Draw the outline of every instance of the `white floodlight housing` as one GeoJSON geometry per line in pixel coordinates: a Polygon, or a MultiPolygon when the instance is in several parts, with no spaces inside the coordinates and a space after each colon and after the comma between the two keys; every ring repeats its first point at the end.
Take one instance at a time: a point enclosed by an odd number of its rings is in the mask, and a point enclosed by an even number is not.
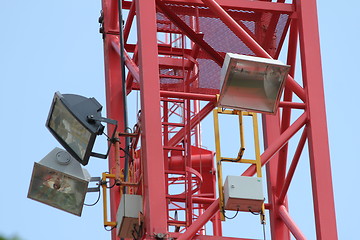
{"type": "Polygon", "coordinates": [[[278,60],[243,55],[230,53],[227,52],[221,72],[221,83],[220,94],[218,102],[218,106],[228,108],[265,113],[275,114],[277,110],[283,88],[290,66],[284,64],[278,60]]]}
{"type": "MultiPolygon", "coordinates": [[[[64,148],[78,161],[83,165],[87,165],[90,157],[91,156],[102,158],[106,158],[108,153],[104,155],[92,152],[96,137],[103,133],[104,127],[100,122],[107,122],[111,124],[117,125],[117,121],[109,119],[103,118],[101,116],[102,105],[94,98],[88,98],[73,94],[63,94],[56,92],[54,96],[46,124],[46,125],[50,131],[64,148]]],[[[115,127],[114,133],[115,135],[116,128],[115,127]]]]}
{"type": "Polygon", "coordinates": [[[81,217],[82,210],[90,179],[90,176],[86,169],[83,169],[80,164],[67,152],[59,148],[55,148],[49,153],[39,162],[34,164],[32,176],[28,193],[28,198],[35,200],[59,209],[76,215],[81,217]]]}

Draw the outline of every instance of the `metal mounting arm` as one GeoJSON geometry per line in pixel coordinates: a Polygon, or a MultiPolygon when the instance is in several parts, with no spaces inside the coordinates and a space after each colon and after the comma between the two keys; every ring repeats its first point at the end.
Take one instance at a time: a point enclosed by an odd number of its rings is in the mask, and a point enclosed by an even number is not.
{"type": "MultiPolygon", "coordinates": [[[[87,120],[91,123],[92,122],[98,121],[99,122],[104,122],[115,126],[115,127],[111,136],[111,138],[108,137],[108,140],[110,143],[107,150],[106,154],[102,154],[93,152],[91,152],[91,156],[103,159],[106,159],[110,151],[111,145],[120,140],[117,138],[115,138],[115,134],[117,129],[117,124],[119,123],[115,120],[107,118],[100,117],[92,115],[88,115],[90,116],[87,116],[87,120]]],[[[98,135],[104,134],[103,133],[104,126],[103,128],[99,130],[98,135]]]]}

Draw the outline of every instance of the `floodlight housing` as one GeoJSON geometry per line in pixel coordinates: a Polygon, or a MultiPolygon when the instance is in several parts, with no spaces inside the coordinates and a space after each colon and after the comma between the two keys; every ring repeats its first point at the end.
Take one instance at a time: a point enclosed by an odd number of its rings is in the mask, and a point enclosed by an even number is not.
{"type": "Polygon", "coordinates": [[[91,178],[87,170],[82,168],[79,162],[76,161],[69,153],[64,150],[59,148],[55,148],[49,153],[39,162],[34,164],[32,176],[28,193],[28,198],[41,202],[48,205],[73,214],[79,216],[81,216],[85,198],[88,188],[88,184],[91,178]]]}
{"type": "Polygon", "coordinates": [[[87,165],[89,160],[90,156],[94,156],[106,159],[107,155],[103,155],[92,152],[96,137],[103,133],[104,127],[100,122],[103,121],[117,125],[116,121],[109,119],[102,118],[101,115],[102,105],[94,98],[87,98],[79,95],[71,94],[61,94],[60,92],[56,92],[54,96],[46,124],[46,126],[64,148],[78,161],[83,165],[87,165]]]}
{"type": "Polygon", "coordinates": [[[218,106],[226,108],[274,114],[276,113],[286,78],[288,74],[290,66],[284,64],[278,60],[250,56],[231,53],[227,53],[221,70],[220,93],[218,101],[218,106]]]}

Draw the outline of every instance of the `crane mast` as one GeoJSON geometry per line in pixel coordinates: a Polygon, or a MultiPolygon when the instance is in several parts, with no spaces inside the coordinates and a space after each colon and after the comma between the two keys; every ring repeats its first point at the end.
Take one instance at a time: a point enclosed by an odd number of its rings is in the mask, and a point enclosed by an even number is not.
{"type": "MultiPolygon", "coordinates": [[[[261,116],[264,149],[257,158],[257,162],[252,162],[238,175],[251,177],[265,170],[267,194],[264,206],[270,227],[271,239],[288,240],[293,236],[297,239],[307,239],[290,213],[290,209],[302,207],[288,204],[288,192],[301,155],[307,155],[309,159],[314,215],[314,224],[317,239],[329,240],[337,239],[336,220],[335,215],[321,63],[316,0],[294,0],[290,3],[280,0],[275,1],[225,0],[102,0],[101,32],[104,44],[106,100],[108,117],[118,121],[120,143],[111,152],[109,158],[109,172],[121,177],[123,184],[110,189],[110,222],[117,222],[117,210],[124,194],[142,196],[142,210],[138,215],[139,225],[132,230],[133,239],[245,239],[242,234],[246,229],[235,229],[236,236],[224,237],[222,227],[224,218],[223,203],[218,191],[224,183],[219,181],[219,151],[204,147],[201,132],[213,131],[213,125],[201,128],[200,124],[208,115],[226,113],[225,109],[218,108],[218,96],[220,89],[220,73],[226,52],[272,59],[277,59],[282,55],[290,69],[276,114],[262,114],[243,112],[241,116],[261,116]],[[133,132],[128,131],[125,96],[137,91],[140,99],[140,110],[137,114],[133,132]],[[300,59],[301,75],[295,77],[296,59],[300,59]],[[295,142],[294,152],[289,149],[289,140],[295,142]],[[119,158],[119,148],[123,153],[119,158]]],[[[112,230],[112,240],[124,238],[112,230]]],[[[229,111],[238,117],[238,111],[229,111]]]]}

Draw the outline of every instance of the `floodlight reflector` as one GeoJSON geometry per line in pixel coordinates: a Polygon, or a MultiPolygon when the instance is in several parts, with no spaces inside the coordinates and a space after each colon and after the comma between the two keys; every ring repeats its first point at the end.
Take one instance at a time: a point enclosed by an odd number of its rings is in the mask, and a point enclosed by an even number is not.
{"type": "Polygon", "coordinates": [[[220,96],[217,104],[221,107],[265,113],[276,113],[284,85],[290,66],[284,64],[278,60],[269,59],[230,53],[227,53],[224,62],[221,72],[221,85],[220,96]]]}
{"type": "Polygon", "coordinates": [[[41,202],[48,205],[73,214],[81,217],[82,210],[90,179],[90,176],[86,170],[81,168],[80,164],[65,151],[56,147],[38,163],[34,163],[34,166],[31,181],[28,193],[28,198],[41,202]]]}

